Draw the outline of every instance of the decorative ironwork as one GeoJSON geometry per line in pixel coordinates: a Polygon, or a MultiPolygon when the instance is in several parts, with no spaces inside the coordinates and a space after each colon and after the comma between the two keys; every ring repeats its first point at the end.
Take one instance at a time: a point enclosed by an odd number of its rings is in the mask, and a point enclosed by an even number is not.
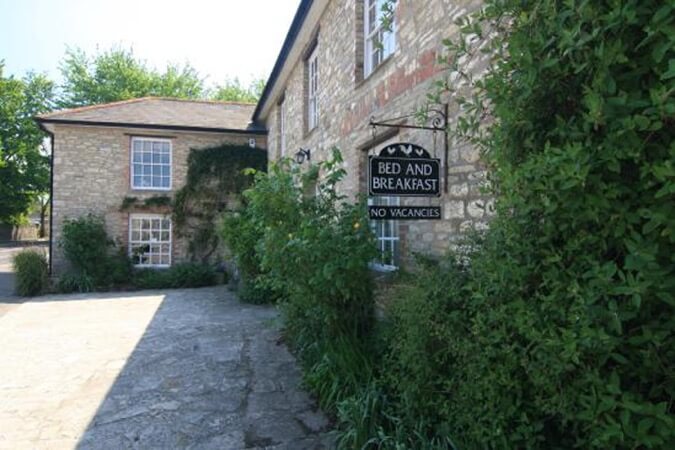
{"type": "Polygon", "coordinates": [[[442,132],[444,136],[444,154],[443,158],[444,166],[444,192],[448,193],[448,164],[449,150],[448,127],[448,105],[444,103],[442,109],[431,108],[427,110],[427,118],[428,126],[420,125],[410,125],[403,123],[391,123],[394,122],[400,122],[415,116],[414,114],[376,121],[374,117],[371,117],[369,124],[373,129],[373,133],[377,127],[382,127],[402,129],[408,129],[423,130],[435,132],[442,132]]]}

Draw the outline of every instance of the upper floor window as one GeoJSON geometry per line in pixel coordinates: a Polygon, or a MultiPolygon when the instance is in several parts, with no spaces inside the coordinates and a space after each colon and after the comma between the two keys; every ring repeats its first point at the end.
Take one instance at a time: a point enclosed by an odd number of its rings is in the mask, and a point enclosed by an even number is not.
{"type": "Polygon", "coordinates": [[[317,49],[316,46],[310,54],[307,60],[308,79],[307,92],[307,121],[308,131],[313,130],[318,124],[319,117],[318,102],[318,66],[317,49]]]}
{"type": "Polygon", "coordinates": [[[171,156],[172,150],[171,141],[167,139],[155,138],[133,137],[131,144],[131,187],[135,189],[158,190],[171,190],[171,156]]]}
{"type": "Polygon", "coordinates": [[[396,48],[396,24],[392,13],[390,23],[388,29],[383,28],[383,20],[386,13],[384,8],[394,8],[396,1],[392,2],[389,0],[364,0],[364,41],[365,45],[364,54],[364,76],[368,76],[374,69],[392,54],[393,54],[396,48]]]}

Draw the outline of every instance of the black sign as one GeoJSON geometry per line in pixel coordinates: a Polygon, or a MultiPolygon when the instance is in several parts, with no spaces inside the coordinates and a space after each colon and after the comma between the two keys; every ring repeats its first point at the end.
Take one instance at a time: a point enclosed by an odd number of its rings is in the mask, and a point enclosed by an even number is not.
{"type": "Polygon", "coordinates": [[[381,151],[379,156],[370,156],[369,161],[369,196],[424,196],[429,197],[440,196],[440,160],[431,158],[428,152],[421,147],[414,144],[398,143],[387,146],[381,151]]]}
{"type": "Polygon", "coordinates": [[[369,206],[368,211],[370,220],[441,220],[441,207],[433,206],[369,206]]]}

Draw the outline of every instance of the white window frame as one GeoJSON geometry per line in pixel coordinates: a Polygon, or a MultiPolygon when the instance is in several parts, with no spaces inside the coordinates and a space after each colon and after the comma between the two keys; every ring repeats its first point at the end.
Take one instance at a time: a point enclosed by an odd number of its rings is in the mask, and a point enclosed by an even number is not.
{"type": "Polygon", "coordinates": [[[393,17],[390,31],[382,29],[381,21],[384,15],[382,8],[386,0],[363,0],[364,10],[364,78],[369,76],[372,72],[395,52],[397,47],[396,36],[397,24],[393,17]],[[381,42],[381,47],[377,44],[381,42]]]}
{"type": "MultiPolygon", "coordinates": [[[[154,264],[134,263],[134,267],[145,268],[166,268],[171,266],[172,262],[172,253],[173,247],[172,242],[173,238],[172,231],[172,221],[170,216],[159,214],[130,214],[128,222],[128,251],[129,257],[133,259],[134,255],[134,248],[141,245],[169,245],[168,260],[167,264],[154,264]],[[134,230],[132,224],[134,220],[150,220],[152,225],[152,220],[160,219],[160,229],[156,231],[160,232],[160,240],[153,241],[152,238],[147,241],[142,239],[142,234],[143,228],[138,229],[140,236],[138,240],[132,239],[134,230]],[[168,237],[168,241],[161,240],[161,232],[164,231],[161,227],[161,220],[169,220],[168,237]]],[[[159,254],[161,259],[162,251],[158,253],[147,252],[148,255],[159,254]]],[[[149,231],[152,233],[153,229],[151,224],[149,231]]]]}
{"type": "MultiPolygon", "coordinates": [[[[392,220],[370,220],[371,229],[376,236],[377,244],[380,255],[378,259],[370,263],[370,267],[375,270],[383,272],[390,272],[398,270],[397,257],[400,253],[400,233],[398,221],[392,220]],[[390,255],[386,255],[389,246],[396,248],[390,255]],[[391,235],[387,234],[387,230],[392,230],[391,235]],[[389,257],[387,261],[383,261],[385,256],[389,257]]],[[[400,197],[392,196],[368,197],[368,205],[377,206],[400,206],[400,197]]]]}
{"type": "Polygon", "coordinates": [[[317,48],[316,45],[307,59],[308,81],[307,111],[308,115],[307,120],[308,131],[312,130],[318,126],[319,117],[318,96],[319,85],[318,64],[318,55],[317,48]]]}
{"type": "Polygon", "coordinates": [[[285,157],[286,151],[286,123],[285,104],[286,102],[285,99],[279,104],[279,131],[280,149],[280,153],[281,157],[285,157]]]}
{"type": "MultiPolygon", "coordinates": [[[[173,148],[171,139],[150,137],[134,137],[131,138],[130,151],[130,186],[132,190],[163,191],[169,191],[172,189],[173,169],[172,160],[173,148]],[[140,163],[134,163],[135,142],[150,142],[151,147],[152,149],[152,143],[168,143],[169,147],[169,160],[168,165],[169,169],[169,187],[138,186],[134,184],[135,176],[135,165],[140,163]]],[[[154,165],[166,166],[167,164],[163,163],[156,164],[152,162],[146,163],[141,162],[140,165],[145,165],[156,166],[154,165]]],[[[144,176],[143,174],[139,174],[139,176],[144,176]]],[[[154,177],[154,174],[149,176],[154,177]]]]}

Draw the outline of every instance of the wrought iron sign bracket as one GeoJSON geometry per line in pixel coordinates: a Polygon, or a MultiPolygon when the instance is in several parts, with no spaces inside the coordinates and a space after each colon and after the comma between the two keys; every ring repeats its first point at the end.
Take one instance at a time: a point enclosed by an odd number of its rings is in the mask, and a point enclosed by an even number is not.
{"type": "Polygon", "coordinates": [[[448,168],[449,150],[448,127],[448,105],[444,104],[441,109],[428,109],[433,115],[429,120],[430,126],[409,125],[400,123],[391,123],[391,122],[411,117],[410,115],[382,121],[375,121],[375,118],[371,116],[369,124],[373,129],[380,127],[403,129],[425,130],[435,132],[442,132],[444,139],[443,166],[444,166],[443,175],[444,180],[443,184],[445,193],[448,193],[448,168]]]}

